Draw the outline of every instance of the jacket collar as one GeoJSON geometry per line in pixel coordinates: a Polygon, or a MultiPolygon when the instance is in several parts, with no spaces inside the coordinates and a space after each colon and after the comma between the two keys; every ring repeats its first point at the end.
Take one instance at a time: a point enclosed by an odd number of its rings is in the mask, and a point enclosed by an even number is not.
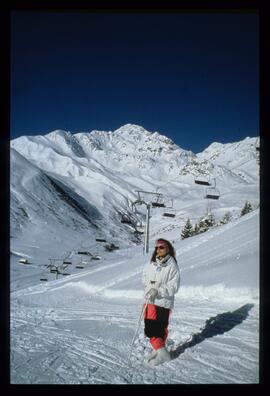
{"type": "Polygon", "coordinates": [[[156,263],[154,264],[163,266],[167,265],[167,262],[170,258],[171,257],[170,254],[167,254],[164,258],[160,259],[161,258],[156,257],[156,263]]]}

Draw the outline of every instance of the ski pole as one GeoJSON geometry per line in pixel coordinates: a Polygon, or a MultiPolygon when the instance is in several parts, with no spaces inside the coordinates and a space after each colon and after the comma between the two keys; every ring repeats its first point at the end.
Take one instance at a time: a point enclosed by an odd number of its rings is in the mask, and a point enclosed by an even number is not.
{"type": "Polygon", "coordinates": [[[130,348],[130,351],[128,359],[128,364],[129,366],[131,356],[132,354],[132,349],[136,338],[139,331],[140,326],[142,318],[146,309],[148,302],[148,300],[143,304],[142,309],[139,318],[136,331],[135,332],[130,348]]]}

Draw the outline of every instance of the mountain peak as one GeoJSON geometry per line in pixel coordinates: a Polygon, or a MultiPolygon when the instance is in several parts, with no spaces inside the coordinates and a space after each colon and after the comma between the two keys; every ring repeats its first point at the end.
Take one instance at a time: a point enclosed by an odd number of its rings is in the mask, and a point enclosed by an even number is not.
{"type": "Polygon", "coordinates": [[[127,134],[125,133],[132,134],[143,134],[150,135],[151,133],[141,126],[134,124],[132,124],[128,123],[115,130],[113,133],[118,135],[119,134],[127,134]]]}
{"type": "Polygon", "coordinates": [[[54,130],[46,135],[48,137],[53,138],[57,136],[61,136],[64,137],[68,135],[71,135],[71,133],[67,131],[60,129],[56,129],[58,130],[54,130]]]}

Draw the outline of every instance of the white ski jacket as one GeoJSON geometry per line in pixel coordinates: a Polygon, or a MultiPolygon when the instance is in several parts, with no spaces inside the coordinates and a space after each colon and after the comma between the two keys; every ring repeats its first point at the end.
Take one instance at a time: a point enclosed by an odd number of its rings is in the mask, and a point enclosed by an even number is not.
{"type": "Polygon", "coordinates": [[[143,271],[142,281],[145,288],[145,293],[153,287],[158,289],[158,293],[155,299],[154,304],[161,307],[172,309],[174,305],[174,297],[179,289],[180,285],[180,273],[179,268],[173,257],[167,254],[164,259],[160,260],[159,258],[156,258],[156,262],[148,262],[145,267],[143,271]]]}

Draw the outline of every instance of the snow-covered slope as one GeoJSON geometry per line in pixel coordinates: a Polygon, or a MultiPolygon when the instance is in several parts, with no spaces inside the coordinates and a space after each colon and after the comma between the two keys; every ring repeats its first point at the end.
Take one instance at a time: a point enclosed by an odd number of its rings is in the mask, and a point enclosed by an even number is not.
{"type": "MultiPolygon", "coordinates": [[[[137,125],[128,124],[113,132],[96,131],[73,134],[59,129],[44,136],[25,136],[11,141],[11,335],[11,367],[13,383],[241,383],[258,382],[259,250],[259,194],[258,139],[252,138],[226,145],[214,143],[203,152],[196,155],[177,146],[171,140],[157,132],[152,133],[137,125]],[[128,348],[133,337],[142,303],[141,271],[153,248],[156,237],[164,237],[172,241],[176,249],[181,271],[181,287],[171,321],[168,345],[175,359],[150,372],[143,365],[143,356],[149,349],[148,342],[143,336],[142,327],[136,343],[131,367],[127,366],[128,348]],[[138,223],[145,224],[145,206],[132,206],[138,197],[136,190],[142,190],[163,194],[166,208],[151,208],[150,229],[150,251],[148,255],[143,254],[143,235],[138,233],[138,223]],[[181,241],[181,231],[188,217],[194,225],[210,209],[218,221],[230,210],[233,221],[196,236],[181,241]],[[220,194],[219,200],[204,199],[208,187],[213,188],[220,194]],[[252,203],[253,212],[239,218],[240,212],[246,200],[252,203]],[[198,185],[193,181],[203,177],[211,182],[211,186],[198,185]],[[176,217],[165,217],[164,212],[172,210],[176,217]],[[61,275],[49,271],[57,264],[61,275]],[[131,224],[121,223],[124,215],[129,217],[131,224]],[[18,263],[21,258],[28,259],[28,264],[18,263]]],[[[149,203],[156,196],[145,193],[143,197],[149,203]]]]}
{"type": "Polygon", "coordinates": [[[259,226],[257,210],[231,223],[198,236],[175,242],[178,262],[181,270],[181,286],[170,321],[168,347],[173,357],[172,361],[154,369],[144,367],[143,359],[150,350],[149,343],[143,334],[143,326],[141,326],[132,353],[131,365],[127,364],[131,343],[137,324],[142,303],[141,271],[146,260],[138,246],[115,253],[113,257],[102,262],[89,264],[86,269],[76,273],[74,267],[71,276],[15,291],[11,295],[11,383],[55,383],[59,384],[116,383],[144,384],[171,383],[195,384],[202,383],[257,383],[259,378],[259,294],[258,285],[259,273],[258,252],[259,226]]]}
{"type": "Polygon", "coordinates": [[[70,157],[75,163],[74,167],[80,168],[79,165],[96,165],[99,169],[104,167],[115,170],[119,172],[127,171],[131,173],[135,171],[136,176],[144,170],[152,170],[155,175],[158,171],[163,175],[170,171],[176,164],[178,166],[185,163],[189,157],[194,157],[193,153],[181,149],[177,146],[168,138],[157,133],[152,133],[147,131],[143,128],[135,125],[128,124],[113,132],[93,131],[90,133],[78,133],[73,135],[69,132],[58,130],[52,132],[44,136],[21,137],[13,140],[11,145],[29,159],[34,161],[41,167],[45,169],[61,173],[65,175],[76,175],[76,170],[72,167],[70,157]],[[46,161],[49,156],[50,161],[46,161]],[[58,165],[56,169],[54,165],[58,165]]]}
{"type": "MultiPolygon", "coordinates": [[[[253,160],[258,158],[259,138],[248,138],[248,137],[243,140],[239,142],[225,144],[217,143],[213,143],[201,153],[197,154],[197,157],[202,160],[206,160],[210,161],[216,165],[224,166],[231,170],[238,168],[240,168],[243,170],[248,169],[250,164],[253,160]]],[[[256,169],[254,167],[250,168],[252,173],[255,173],[256,169]]]]}
{"type": "Polygon", "coordinates": [[[57,221],[68,226],[73,219],[75,225],[81,229],[92,226],[97,227],[94,222],[102,219],[101,213],[94,207],[70,190],[63,184],[46,174],[36,166],[32,164],[15,150],[11,148],[11,197],[14,201],[11,205],[12,226],[16,229],[20,228],[27,219],[34,219],[35,215],[53,222],[57,221]],[[81,221],[77,224],[76,222],[79,217],[81,221]]]}

